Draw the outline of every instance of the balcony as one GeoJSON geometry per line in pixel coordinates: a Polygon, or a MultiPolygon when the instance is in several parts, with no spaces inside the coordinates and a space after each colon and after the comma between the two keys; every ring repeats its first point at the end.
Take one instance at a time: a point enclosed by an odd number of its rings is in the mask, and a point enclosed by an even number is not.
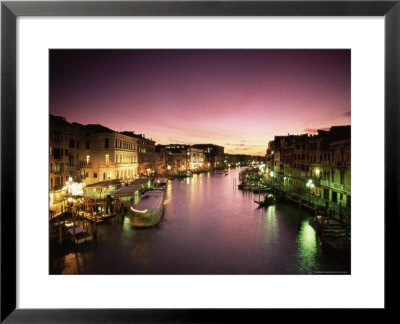
{"type": "Polygon", "coordinates": [[[351,190],[351,186],[336,183],[332,183],[328,180],[320,180],[321,186],[336,190],[348,192],[352,191],[351,190]]]}
{"type": "Polygon", "coordinates": [[[320,182],[321,186],[328,187],[329,187],[329,180],[320,180],[320,182]]]}

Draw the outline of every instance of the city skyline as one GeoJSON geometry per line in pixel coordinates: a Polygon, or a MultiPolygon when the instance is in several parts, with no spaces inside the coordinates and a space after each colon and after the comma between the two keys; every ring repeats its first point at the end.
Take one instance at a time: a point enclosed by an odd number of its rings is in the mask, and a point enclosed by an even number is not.
{"type": "Polygon", "coordinates": [[[231,154],[265,155],[266,144],[276,135],[308,133],[338,125],[350,124],[350,50],[50,50],[50,114],[66,117],[67,121],[85,124],[101,124],[117,131],[131,130],[155,140],[157,144],[182,144],[211,143],[225,147],[225,152],[231,154]]]}

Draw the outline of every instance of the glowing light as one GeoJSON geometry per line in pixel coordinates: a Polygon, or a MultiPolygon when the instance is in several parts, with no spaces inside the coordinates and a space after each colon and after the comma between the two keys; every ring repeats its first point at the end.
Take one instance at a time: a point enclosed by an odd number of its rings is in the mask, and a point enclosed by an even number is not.
{"type": "Polygon", "coordinates": [[[271,171],[270,174],[271,177],[274,177],[274,171],[271,171]]]}
{"type": "Polygon", "coordinates": [[[171,166],[169,164],[167,167],[168,170],[171,170],[171,166]]]}
{"type": "Polygon", "coordinates": [[[69,202],[73,201],[72,200],[72,198],[70,197],[66,200],[69,202]]]}
{"type": "Polygon", "coordinates": [[[68,180],[71,181],[72,181],[72,177],[69,177],[68,180]]]}
{"type": "Polygon", "coordinates": [[[320,173],[320,169],[316,169],[315,172],[318,177],[320,173]]]}
{"type": "Polygon", "coordinates": [[[82,183],[72,183],[70,187],[70,193],[75,196],[80,195],[82,196],[83,194],[83,187],[82,183]]]}
{"type": "Polygon", "coordinates": [[[149,210],[148,209],[142,210],[138,210],[134,209],[131,205],[130,209],[134,212],[141,213],[145,213],[149,210]]]}

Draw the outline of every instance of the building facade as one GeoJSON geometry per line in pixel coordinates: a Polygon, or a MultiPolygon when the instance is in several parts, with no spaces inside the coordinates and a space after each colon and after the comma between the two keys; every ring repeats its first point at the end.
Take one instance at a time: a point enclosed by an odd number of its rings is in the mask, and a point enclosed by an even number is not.
{"type": "Polygon", "coordinates": [[[49,181],[50,203],[56,203],[63,200],[66,193],[67,193],[67,184],[74,179],[79,179],[79,127],[69,123],[62,117],[50,115],[49,124],[49,181]]]}
{"type": "Polygon", "coordinates": [[[155,142],[151,139],[145,138],[144,134],[136,134],[133,132],[125,131],[120,133],[137,139],[138,153],[138,174],[144,176],[142,175],[149,176],[155,172],[155,142]]]}
{"type": "Polygon", "coordinates": [[[81,177],[86,184],[90,184],[105,180],[116,179],[120,179],[126,182],[132,181],[138,177],[138,139],[130,136],[119,133],[100,125],[81,125],[80,135],[81,143],[81,147],[79,155],[79,162],[81,173],[81,177]]]}
{"type": "Polygon", "coordinates": [[[315,136],[306,134],[300,135],[276,136],[273,141],[269,142],[266,154],[266,176],[272,184],[289,194],[296,195],[303,199],[308,200],[319,206],[332,208],[343,216],[350,215],[351,199],[351,126],[333,126],[329,131],[319,130],[315,136]]]}
{"type": "Polygon", "coordinates": [[[224,147],[212,144],[196,144],[191,147],[203,150],[204,154],[204,161],[205,165],[210,167],[211,168],[224,168],[225,166],[225,160],[224,147]]]}

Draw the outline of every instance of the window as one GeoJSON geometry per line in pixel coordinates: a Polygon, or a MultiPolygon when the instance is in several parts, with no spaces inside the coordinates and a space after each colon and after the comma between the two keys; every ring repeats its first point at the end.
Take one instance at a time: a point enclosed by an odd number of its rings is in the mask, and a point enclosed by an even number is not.
{"type": "Polygon", "coordinates": [[[109,154],[106,154],[105,157],[105,163],[107,167],[109,164],[109,154]]]}
{"type": "Polygon", "coordinates": [[[90,155],[87,155],[86,158],[86,164],[89,165],[90,163],[90,155]]]}
{"type": "Polygon", "coordinates": [[[90,149],[90,143],[88,140],[86,143],[86,149],[90,149]]]}
{"type": "Polygon", "coordinates": [[[61,150],[58,148],[54,148],[53,151],[53,157],[56,159],[61,159],[61,150]]]}
{"type": "Polygon", "coordinates": [[[109,140],[107,137],[105,140],[105,148],[109,148],[109,140]]]}
{"type": "Polygon", "coordinates": [[[337,197],[338,199],[337,195],[337,192],[333,191],[332,192],[332,200],[333,202],[337,202],[337,197]]]}
{"type": "Polygon", "coordinates": [[[340,184],[342,184],[343,186],[344,182],[344,178],[345,174],[343,170],[341,170],[340,173],[340,184]]]}
{"type": "Polygon", "coordinates": [[[93,173],[93,178],[97,178],[97,173],[93,173]]]}

